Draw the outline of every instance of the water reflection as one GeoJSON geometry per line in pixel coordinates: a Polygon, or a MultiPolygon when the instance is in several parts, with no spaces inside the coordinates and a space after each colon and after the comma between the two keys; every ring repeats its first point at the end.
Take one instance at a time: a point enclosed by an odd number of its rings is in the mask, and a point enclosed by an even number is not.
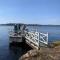
{"type": "Polygon", "coordinates": [[[16,60],[23,54],[23,50],[25,50],[21,47],[11,46],[10,48],[9,46],[10,57],[11,55],[10,59],[13,60],[13,59],[16,60]]]}
{"type": "Polygon", "coordinates": [[[20,46],[21,47],[15,46],[11,46],[9,47],[10,57],[11,55],[10,59],[13,60],[13,59],[16,60],[20,58],[18,57],[20,57],[24,54],[29,50],[32,49],[31,47],[26,44],[24,44],[24,47],[20,46]]]}

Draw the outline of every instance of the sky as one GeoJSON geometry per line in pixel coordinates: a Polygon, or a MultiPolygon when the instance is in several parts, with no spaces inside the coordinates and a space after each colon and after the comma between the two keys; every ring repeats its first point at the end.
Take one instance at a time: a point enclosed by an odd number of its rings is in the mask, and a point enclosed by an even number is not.
{"type": "Polygon", "coordinates": [[[0,0],[0,24],[5,23],[19,23],[32,24],[45,24],[43,25],[47,24],[45,25],[49,24],[60,25],[60,0],[0,0]]]}

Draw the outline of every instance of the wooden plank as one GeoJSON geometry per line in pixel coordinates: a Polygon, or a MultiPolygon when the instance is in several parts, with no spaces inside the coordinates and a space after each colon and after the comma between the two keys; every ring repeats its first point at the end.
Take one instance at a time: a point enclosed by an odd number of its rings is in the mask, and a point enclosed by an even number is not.
{"type": "Polygon", "coordinates": [[[30,47],[32,47],[34,49],[39,49],[39,47],[35,45],[30,42],[29,43],[27,39],[26,42],[30,47]]]}

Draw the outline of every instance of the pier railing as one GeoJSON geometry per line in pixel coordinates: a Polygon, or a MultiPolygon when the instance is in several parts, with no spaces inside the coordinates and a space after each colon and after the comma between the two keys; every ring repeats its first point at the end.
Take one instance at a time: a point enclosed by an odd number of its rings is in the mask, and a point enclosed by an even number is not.
{"type": "Polygon", "coordinates": [[[48,44],[48,33],[39,33],[39,40],[41,43],[48,44]]]}
{"type": "Polygon", "coordinates": [[[39,47],[40,47],[40,43],[46,44],[47,46],[48,42],[48,33],[44,33],[34,32],[27,32],[25,38],[28,40],[30,40],[28,41],[34,44],[39,47]]]}
{"type": "Polygon", "coordinates": [[[27,39],[31,42],[37,45],[38,47],[39,45],[39,33],[37,32],[28,32],[25,37],[27,38],[25,39],[27,39]]]}

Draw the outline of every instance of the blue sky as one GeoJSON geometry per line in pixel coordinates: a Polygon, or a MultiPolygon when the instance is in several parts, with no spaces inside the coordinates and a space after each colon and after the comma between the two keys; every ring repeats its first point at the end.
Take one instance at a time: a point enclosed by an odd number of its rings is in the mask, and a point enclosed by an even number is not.
{"type": "Polygon", "coordinates": [[[26,23],[29,24],[27,23],[34,24],[56,24],[60,25],[60,0],[0,0],[0,24],[3,23],[11,23],[15,22],[16,23],[26,23]]]}

